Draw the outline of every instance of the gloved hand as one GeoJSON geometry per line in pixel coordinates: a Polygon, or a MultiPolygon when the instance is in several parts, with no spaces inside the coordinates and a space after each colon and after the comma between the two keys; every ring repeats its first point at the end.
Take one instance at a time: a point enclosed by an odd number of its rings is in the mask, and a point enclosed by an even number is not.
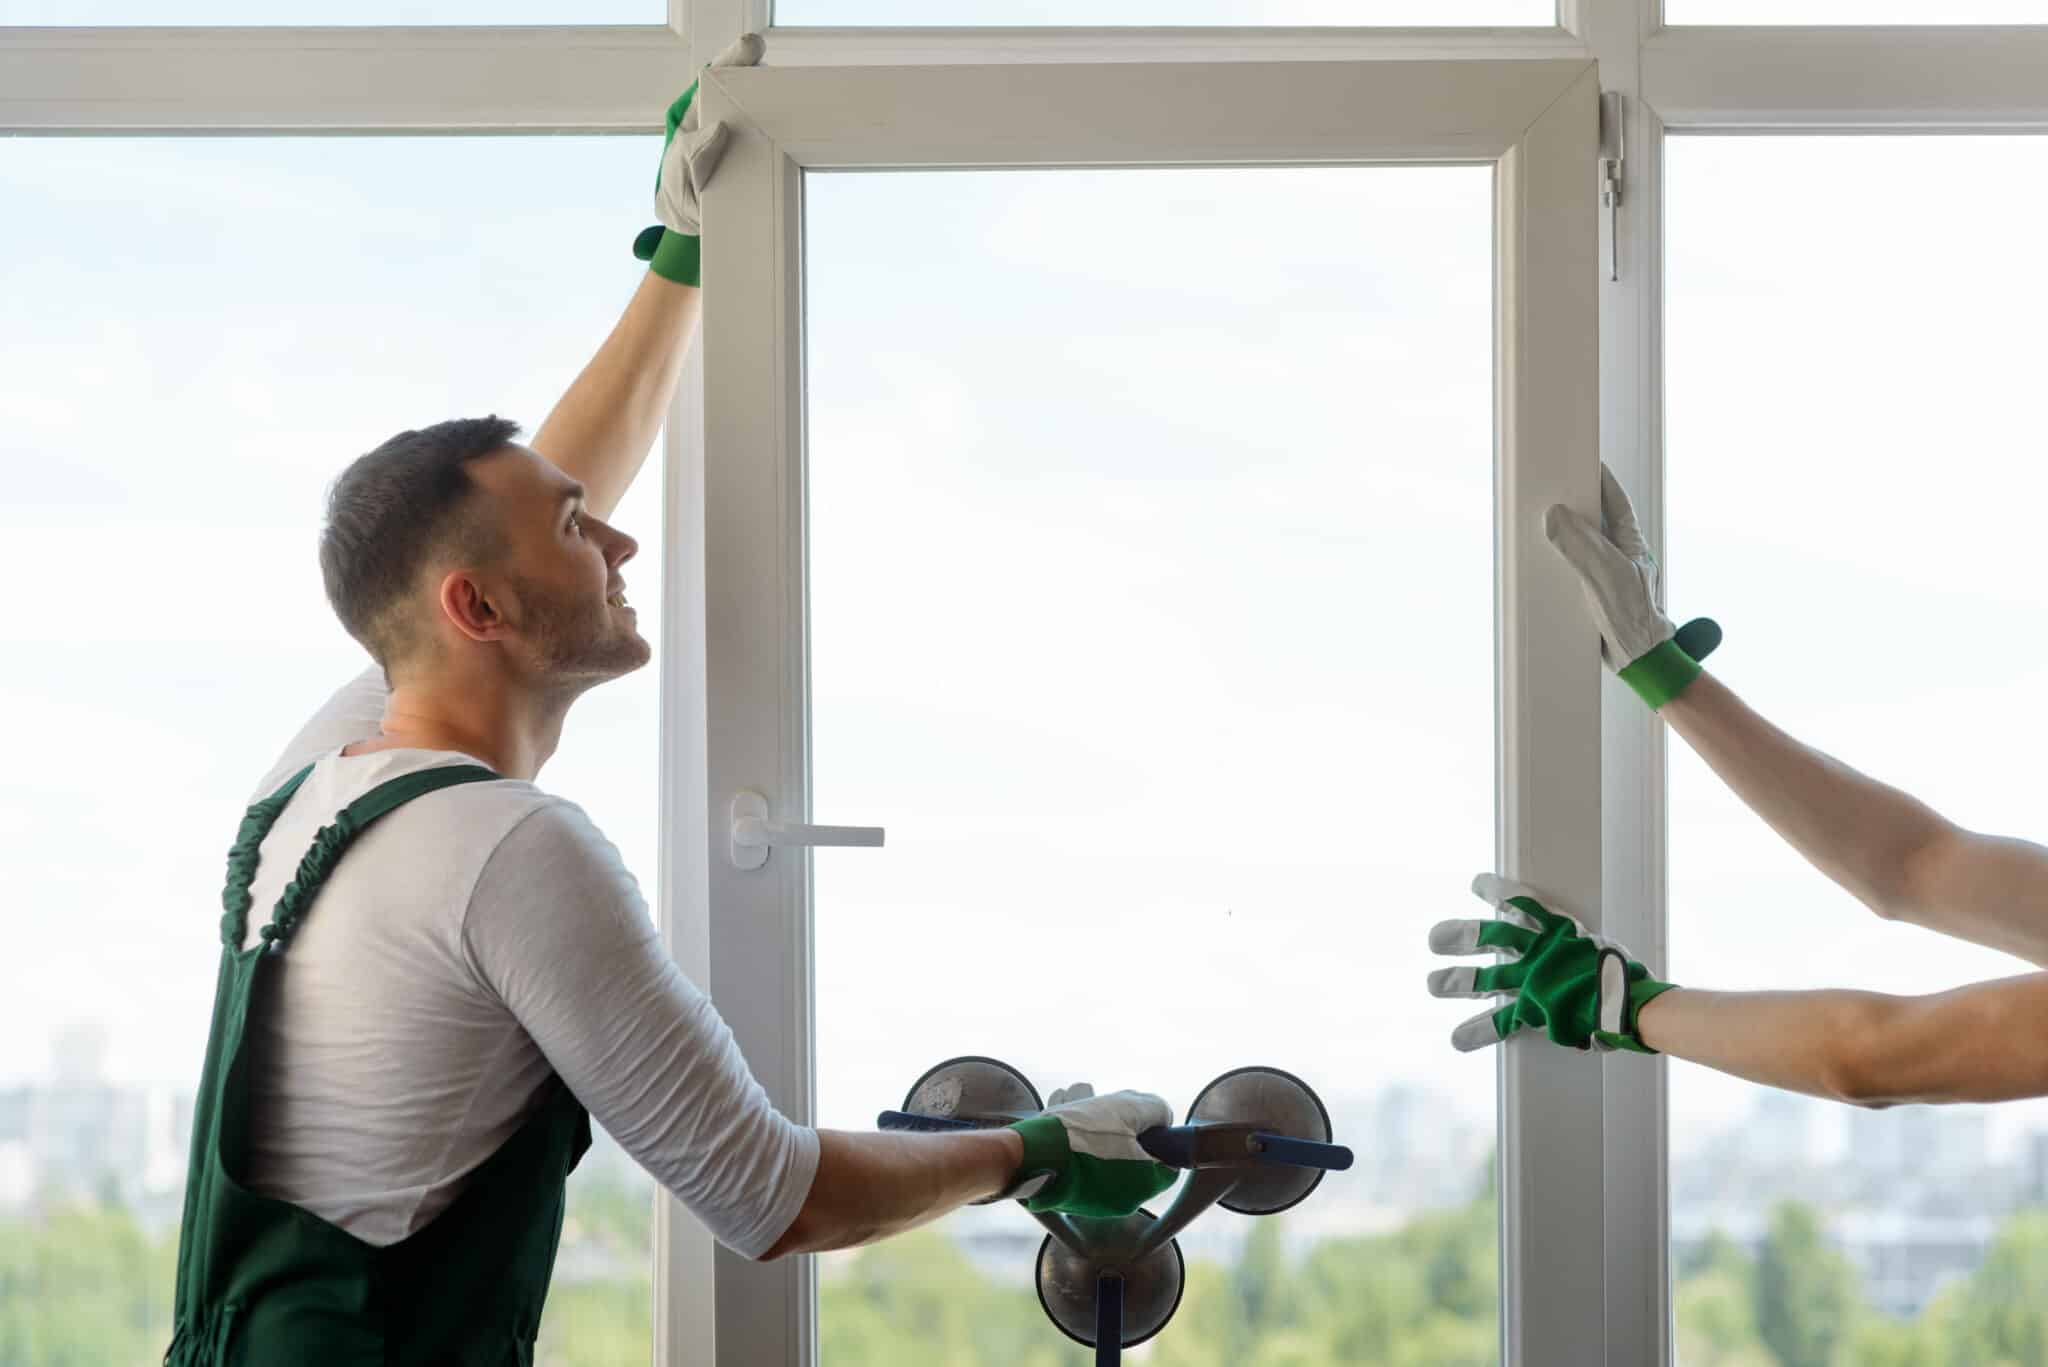
{"type": "Polygon", "coordinates": [[[1087,1083],[1054,1091],[1044,1112],[1008,1126],[1023,1138],[1024,1158],[1004,1195],[1022,1199],[1029,1210],[1102,1218],[1128,1215],[1178,1180],[1178,1171],[1151,1158],[1135,1140],[1146,1129],[1172,1124],[1173,1110],[1162,1098],[1141,1092],[1121,1091],[1098,1097],[1087,1083]]]}
{"type": "MultiPolygon", "coordinates": [[[[707,131],[701,129],[701,111],[694,102],[699,83],[694,82],[667,110],[667,136],[656,188],[656,211],[661,224],[642,231],[634,242],[634,254],[666,278],[694,286],[701,285],[701,195],[722,158],[729,131],[721,121],[707,131]]],[[[711,70],[756,65],[766,50],[761,34],[748,33],[739,38],[708,65],[711,70]]]]}
{"type": "Polygon", "coordinates": [[[1596,528],[1564,505],[1553,505],[1546,513],[1545,532],[1551,543],[1579,574],[1586,599],[1601,636],[1603,657],[1611,669],[1655,710],[1677,696],[1700,674],[1700,664],[1721,641],[1721,629],[1712,619],[1698,618],[1677,629],[1659,606],[1658,566],[1638,527],[1630,500],[1604,462],[1601,471],[1602,527],[1596,528]]]}
{"type": "Polygon", "coordinates": [[[1488,873],[1474,879],[1473,892],[1496,907],[1497,920],[1448,920],[1435,925],[1428,936],[1431,949],[1439,954],[1471,954],[1498,950],[1514,956],[1510,962],[1485,968],[1455,967],[1434,970],[1427,979],[1430,992],[1439,997],[1508,996],[1506,1003],[1459,1024],[1451,1040],[1461,1052],[1490,1046],[1524,1028],[1544,1028],[1553,1042],[1580,1049],[1656,1052],[1643,1042],[1636,1022],[1641,1006],[1674,985],[1656,980],[1620,946],[1588,930],[1573,917],[1547,909],[1530,889],[1488,873]]]}

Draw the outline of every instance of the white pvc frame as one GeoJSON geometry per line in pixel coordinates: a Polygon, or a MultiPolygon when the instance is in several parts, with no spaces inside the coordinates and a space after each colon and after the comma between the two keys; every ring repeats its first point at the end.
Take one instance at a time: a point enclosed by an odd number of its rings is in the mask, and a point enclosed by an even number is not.
{"type": "MultiPolygon", "coordinates": [[[[769,30],[771,63],[782,66],[1141,62],[1424,61],[1597,58],[1603,88],[1623,93],[1628,157],[1619,219],[1621,280],[1599,284],[1600,449],[1637,495],[1653,545],[1662,543],[1661,155],[1667,132],[2048,132],[2048,26],[1933,28],[1664,28],[1658,0],[1561,0],[1558,26],[1544,29],[769,30]]],[[[667,25],[615,28],[0,29],[0,134],[651,132],[679,83],[742,30],[766,28],[768,0],[670,0],[667,25]]],[[[656,910],[678,960],[699,982],[711,981],[706,757],[702,371],[693,361],[668,429],[662,773],[663,847],[656,910]]],[[[1601,1224],[1602,1351],[1558,1360],[1623,1367],[1670,1362],[1662,1061],[1608,1059],[1604,1071],[1604,1215],[1601,1224]]],[[[1604,927],[1660,969],[1664,950],[1663,731],[1610,685],[1602,701],[1604,927]]],[[[668,1200],[657,1215],[656,1358],[661,1367],[714,1361],[713,1264],[708,1239],[668,1200]]]]}
{"type": "MultiPolygon", "coordinates": [[[[1585,57],[1513,61],[1400,62],[1362,76],[1355,63],[1243,63],[1229,69],[1230,101],[1217,101],[1214,64],[1059,64],[1009,80],[989,66],[763,68],[708,77],[702,99],[736,131],[706,209],[726,230],[706,238],[705,477],[710,810],[718,814],[742,790],[763,792],[782,821],[809,822],[806,687],[804,368],[801,288],[804,171],[835,168],[1336,164],[1460,160],[1495,166],[1499,866],[1582,907],[1599,906],[1599,649],[1575,580],[1542,540],[1542,511],[1559,500],[1595,507],[1598,411],[1595,205],[1582,191],[1599,140],[1597,71],[1585,57]],[[1248,128],[1245,110],[1273,111],[1248,128]]],[[[1588,1248],[1600,1245],[1601,1069],[1588,1058],[1520,1042],[1502,1052],[1503,1336],[1511,1363],[1586,1362],[1603,1353],[1601,1258],[1558,1258],[1547,1232],[1582,1226],[1588,1248]]],[[[720,829],[709,840],[711,987],[755,1072],[784,1111],[808,1120],[813,1101],[809,863],[792,850],[753,870],[736,869],[720,829]]],[[[721,1251],[717,1259],[718,1361],[726,1367],[812,1363],[815,1296],[810,1259],[760,1266],[721,1251]]]]}

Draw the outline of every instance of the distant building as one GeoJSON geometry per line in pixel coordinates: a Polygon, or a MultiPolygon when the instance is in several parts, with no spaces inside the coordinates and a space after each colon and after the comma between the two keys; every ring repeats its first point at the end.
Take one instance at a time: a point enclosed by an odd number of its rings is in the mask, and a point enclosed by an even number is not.
{"type": "Polygon", "coordinates": [[[104,1078],[105,1033],[94,1027],[76,1027],[59,1033],[53,1051],[54,1079],[51,1083],[0,1089],[0,1207],[17,1207],[43,1196],[74,1199],[113,1196],[150,1219],[177,1215],[175,1198],[185,1178],[193,1109],[193,1095],[183,1089],[125,1086],[104,1078]]]}
{"type": "Polygon", "coordinates": [[[1744,1142],[1748,1158],[1756,1164],[1782,1168],[1803,1168],[1812,1161],[1814,1150],[1814,1101],[1801,1095],[1766,1088],[1758,1093],[1744,1142]]]}
{"type": "Polygon", "coordinates": [[[1832,1220],[1829,1235],[1861,1273],[1866,1297],[1874,1308],[1896,1317],[1915,1317],[1948,1282],[1967,1277],[1982,1263],[2000,1223],[1991,1217],[1948,1217],[1902,1214],[1893,1210],[1843,1213],[1832,1220]]]}
{"type": "Polygon", "coordinates": [[[2048,1205],[2048,1131],[2037,1131],[2028,1135],[2023,1156],[2023,1171],[2021,1199],[2032,1205],[2048,1205]]]}
{"type": "Polygon", "coordinates": [[[1879,1110],[1856,1109],[1850,1115],[1850,1162],[1866,1175],[1950,1179],[1985,1167],[1988,1153],[1988,1118],[1982,1108],[1912,1105],[1879,1110]]]}

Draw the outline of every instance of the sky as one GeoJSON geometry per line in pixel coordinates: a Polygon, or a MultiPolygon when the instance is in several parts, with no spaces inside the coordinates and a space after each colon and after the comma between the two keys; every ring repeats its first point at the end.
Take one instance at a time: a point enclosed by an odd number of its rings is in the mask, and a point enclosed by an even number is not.
{"type": "MultiPolygon", "coordinates": [[[[818,854],[821,1119],[860,1124],[946,1053],[1009,1055],[1045,1089],[1081,1077],[1160,1090],[1180,1109],[1213,1074],[1248,1061],[1288,1066],[1334,1099],[1402,1081],[1432,1087],[1465,1117],[1491,1121],[1492,1060],[1452,1054],[1447,1032],[1470,1008],[1423,995],[1428,924],[1481,911],[1463,888],[1491,860],[1489,177],[1469,167],[813,176],[809,243],[817,820],[888,826],[889,847],[818,854]]],[[[325,481],[398,428],[494,410],[536,426],[624,303],[655,141],[653,139],[8,139],[0,156],[0,449],[12,486],[0,512],[11,665],[0,677],[16,779],[0,791],[8,955],[0,964],[0,1084],[46,1077],[55,1029],[102,1025],[114,1077],[190,1084],[205,1039],[222,857],[250,788],[300,721],[363,663],[321,599],[313,551],[325,481]]],[[[1721,675],[1784,727],[1978,827],[2034,835],[2048,654],[2038,620],[2038,326],[2048,295],[2038,244],[2048,147],[2024,138],[1675,139],[1668,154],[1670,606],[1725,623],[1721,675]]],[[[2010,959],[1876,921],[1793,857],[1673,744],[1671,977],[1705,987],[1850,985],[1913,993],[2019,970],[2010,959]]],[[[655,875],[654,677],[647,670],[583,700],[545,783],[586,806],[651,889],[655,875]]],[[[1752,1091],[1674,1064],[1673,1150],[1742,1120],[1752,1091]]],[[[657,547],[658,488],[643,478],[618,521],[657,547]]],[[[651,634],[660,619],[653,551],[624,571],[651,634]]],[[[2001,1143],[2047,1120],[2038,1106],[1998,1112],[2001,1143]]]]}

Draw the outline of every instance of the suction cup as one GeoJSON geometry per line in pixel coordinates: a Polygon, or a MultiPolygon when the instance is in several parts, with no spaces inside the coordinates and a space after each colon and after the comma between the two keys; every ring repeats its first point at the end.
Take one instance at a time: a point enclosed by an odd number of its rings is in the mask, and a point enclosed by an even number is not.
{"type": "Polygon", "coordinates": [[[1041,1245],[1036,1262],[1036,1288],[1042,1306],[1053,1323],[1072,1340],[1093,1347],[1096,1343],[1097,1301],[1101,1276],[1107,1271],[1119,1275],[1123,1281],[1122,1348],[1145,1342],[1164,1328],[1176,1312],[1184,1290],[1185,1268],[1177,1239],[1131,1261],[1123,1260],[1155,1220],[1150,1212],[1142,1210],[1128,1217],[1105,1219],[1069,1218],[1089,1254],[1079,1254],[1049,1234],[1041,1245]]]}
{"type": "MultiPolygon", "coordinates": [[[[1188,1110],[1186,1124],[1244,1123],[1273,1134],[1325,1143],[1332,1142],[1332,1129],[1327,1110],[1306,1083],[1283,1070],[1256,1066],[1230,1070],[1207,1085],[1188,1110]]],[[[1220,1204],[1236,1213],[1264,1216],[1286,1210],[1307,1197],[1322,1180],[1323,1170],[1276,1165],[1247,1168],[1220,1204]]]]}
{"type": "Polygon", "coordinates": [[[1044,1110],[1039,1094],[1021,1072],[991,1057],[963,1056],[940,1063],[923,1074],[910,1089],[901,1109],[912,1114],[989,1122],[994,1127],[1044,1110]]]}

